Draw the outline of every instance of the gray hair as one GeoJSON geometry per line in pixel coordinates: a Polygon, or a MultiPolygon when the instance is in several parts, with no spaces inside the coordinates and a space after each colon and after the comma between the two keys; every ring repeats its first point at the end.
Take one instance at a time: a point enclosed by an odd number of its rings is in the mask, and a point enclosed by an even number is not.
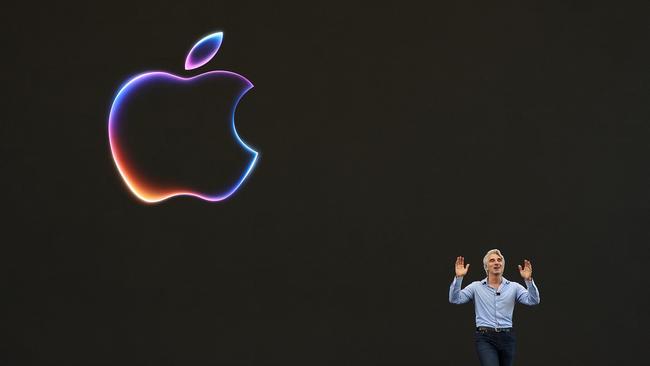
{"type": "Polygon", "coordinates": [[[495,254],[499,256],[502,260],[504,268],[505,266],[505,258],[501,253],[499,249],[490,249],[485,255],[483,259],[484,270],[485,270],[487,274],[488,270],[488,258],[491,254],[495,254]]]}

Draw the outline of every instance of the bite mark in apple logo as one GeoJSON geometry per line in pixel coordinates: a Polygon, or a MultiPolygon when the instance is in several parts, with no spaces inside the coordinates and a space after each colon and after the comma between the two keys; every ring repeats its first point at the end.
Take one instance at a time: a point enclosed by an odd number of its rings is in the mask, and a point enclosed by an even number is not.
{"type": "MultiPolygon", "coordinates": [[[[222,201],[237,191],[255,167],[259,153],[247,145],[239,136],[235,127],[234,116],[237,105],[245,93],[253,87],[252,83],[244,77],[236,73],[222,70],[213,70],[186,78],[162,71],[150,71],[132,77],[118,91],[111,105],[108,123],[108,132],[110,148],[115,165],[126,185],[137,198],[148,203],[156,203],[175,196],[191,196],[208,201],[222,201]],[[169,94],[182,94],[196,86],[213,90],[224,90],[228,92],[215,95],[225,105],[215,113],[222,114],[246,164],[236,169],[236,173],[228,182],[198,189],[192,187],[191,180],[159,179],[157,175],[144,168],[146,164],[129,147],[136,143],[130,133],[136,126],[153,122],[142,119],[155,119],[149,114],[145,114],[148,118],[143,118],[143,113],[134,111],[151,100],[151,95],[158,96],[156,107],[158,115],[172,115],[181,122],[190,126],[192,121],[185,120],[191,111],[177,111],[175,100],[169,94]],[[161,99],[162,94],[166,95],[161,99]]],[[[223,38],[223,32],[217,32],[204,37],[193,46],[186,57],[185,70],[194,70],[206,64],[217,53],[223,38]]],[[[211,104],[210,95],[195,103],[211,104]]],[[[229,157],[219,157],[224,160],[229,157]]]]}

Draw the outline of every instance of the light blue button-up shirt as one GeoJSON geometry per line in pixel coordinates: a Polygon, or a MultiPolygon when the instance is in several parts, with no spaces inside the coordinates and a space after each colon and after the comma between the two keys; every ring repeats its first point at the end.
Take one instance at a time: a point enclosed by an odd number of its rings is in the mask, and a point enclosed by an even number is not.
{"type": "Polygon", "coordinates": [[[517,282],[513,282],[503,278],[501,283],[498,289],[494,289],[487,284],[487,277],[481,281],[475,281],[470,284],[461,290],[462,278],[454,277],[449,293],[449,303],[462,304],[474,299],[476,318],[476,327],[505,328],[513,326],[512,318],[515,302],[516,301],[526,305],[536,305],[540,303],[540,299],[539,292],[533,281],[526,281],[527,288],[525,288],[517,282]]]}

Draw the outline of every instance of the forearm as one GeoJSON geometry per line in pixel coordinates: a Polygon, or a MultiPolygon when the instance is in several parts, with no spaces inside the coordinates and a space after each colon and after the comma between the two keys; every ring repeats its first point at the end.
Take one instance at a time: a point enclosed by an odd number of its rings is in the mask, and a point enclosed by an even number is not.
{"type": "Polygon", "coordinates": [[[525,302],[523,302],[527,305],[536,305],[540,303],[540,296],[539,291],[532,278],[532,277],[526,280],[525,279],[525,283],[527,288],[527,295],[525,298],[525,302]]]}
{"type": "Polygon", "coordinates": [[[454,278],[450,286],[449,295],[449,302],[455,304],[461,304],[467,302],[469,299],[463,294],[461,289],[463,277],[461,276],[459,277],[454,277],[454,278]]]}

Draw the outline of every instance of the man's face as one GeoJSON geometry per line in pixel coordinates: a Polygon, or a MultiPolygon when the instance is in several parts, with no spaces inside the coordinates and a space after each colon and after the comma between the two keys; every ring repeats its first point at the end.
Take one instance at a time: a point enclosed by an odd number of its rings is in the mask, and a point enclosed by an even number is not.
{"type": "Polygon", "coordinates": [[[488,258],[487,263],[488,274],[498,275],[503,273],[503,259],[499,256],[497,254],[493,253],[488,258]]]}

